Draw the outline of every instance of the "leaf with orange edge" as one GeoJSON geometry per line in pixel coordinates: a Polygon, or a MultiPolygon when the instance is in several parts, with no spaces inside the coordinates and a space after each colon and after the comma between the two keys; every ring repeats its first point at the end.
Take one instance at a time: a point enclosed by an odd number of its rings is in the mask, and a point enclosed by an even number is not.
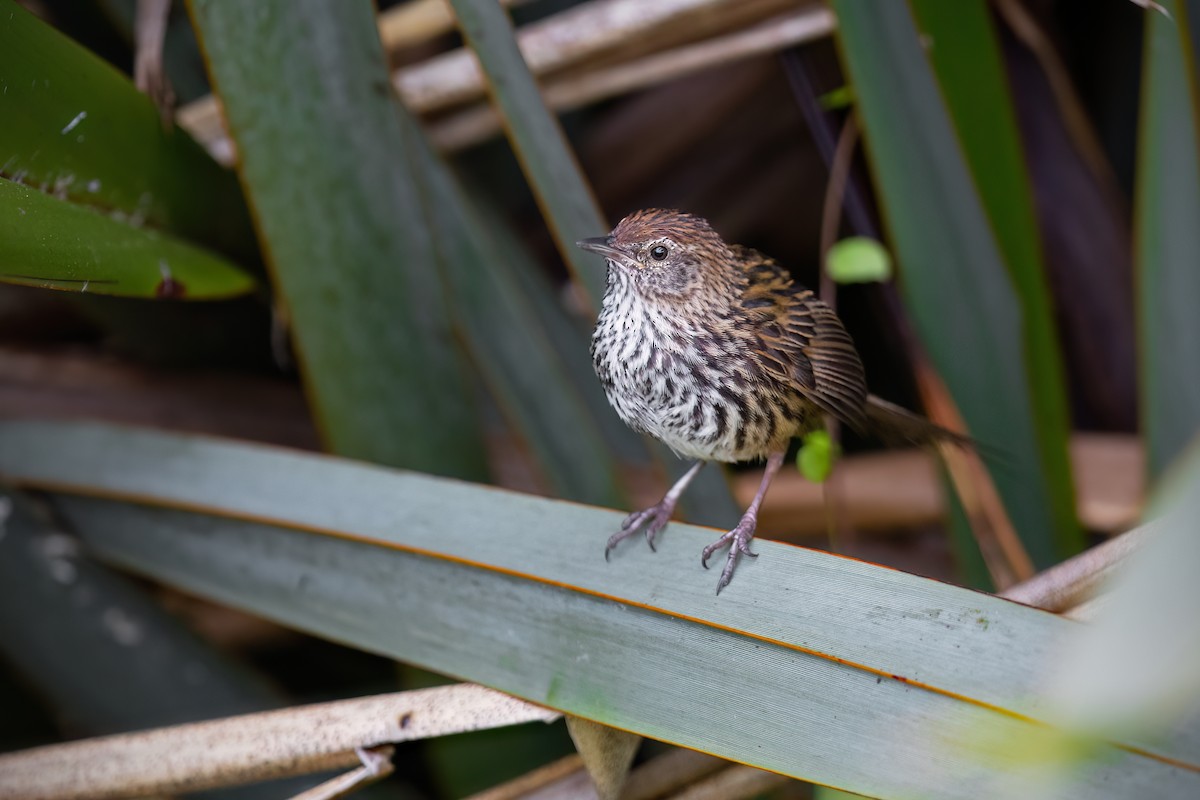
{"type": "MultiPolygon", "coordinates": [[[[115,564],[301,630],[475,682],[587,719],[777,772],[875,797],[969,798],[1022,765],[965,744],[989,736],[1017,742],[1033,737],[1047,704],[1039,685],[1050,654],[1078,624],[1009,601],[839,556],[766,542],[719,598],[695,554],[713,531],[673,524],[656,553],[631,546],[605,562],[601,544],[622,513],[342,460],[253,445],[107,425],[0,422],[0,480],[48,491],[91,549],[115,564]]],[[[1062,797],[1120,796],[1177,797],[1200,792],[1200,727],[1191,723],[1168,740],[1134,738],[1100,744],[1077,785],[1062,797]]]]}

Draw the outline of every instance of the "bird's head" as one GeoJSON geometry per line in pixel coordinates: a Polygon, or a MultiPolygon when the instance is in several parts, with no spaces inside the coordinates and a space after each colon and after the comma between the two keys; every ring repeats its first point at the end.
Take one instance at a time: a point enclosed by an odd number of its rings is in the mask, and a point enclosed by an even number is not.
{"type": "Polygon", "coordinates": [[[609,264],[609,288],[625,286],[648,298],[675,302],[700,295],[727,294],[732,287],[733,276],[730,266],[734,258],[730,249],[704,218],[674,210],[648,209],[631,213],[619,223],[608,236],[582,240],[576,244],[583,249],[604,256],[609,264]]]}

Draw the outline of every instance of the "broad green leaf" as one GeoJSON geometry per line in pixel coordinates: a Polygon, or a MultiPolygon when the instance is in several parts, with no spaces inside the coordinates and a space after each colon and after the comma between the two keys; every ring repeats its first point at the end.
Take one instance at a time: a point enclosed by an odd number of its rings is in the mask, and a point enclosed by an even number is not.
{"type": "Polygon", "coordinates": [[[885,247],[875,240],[865,237],[857,236],[843,239],[835,243],[826,255],[826,271],[833,280],[839,283],[853,283],[888,281],[892,275],[892,263],[890,255],[885,247]]]}
{"type": "Polygon", "coordinates": [[[133,222],[165,229],[250,262],[257,254],[251,222],[235,176],[215,163],[182,129],[164,130],[154,104],[115,68],[33,16],[13,0],[0,0],[0,127],[0,175],[76,203],[117,212],[133,222]]]}
{"type": "MultiPolygon", "coordinates": [[[[558,245],[559,251],[578,283],[587,289],[592,304],[598,306],[604,291],[605,278],[602,260],[575,247],[575,241],[607,233],[608,227],[556,118],[549,112],[516,43],[512,25],[503,7],[493,0],[450,0],[463,36],[478,58],[492,97],[505,121],[510,141],[558,245]]],[[[698,476],[680,503],[690,519],[711,524],[734,524],[738,511],[719,470],[706,470],[698,476]]],[[[661,444],[654,451],[672,467],[677,461],[661,444]]]]}
{"type": "Polygon", "coordinates": [[[952,393],[973,437],[1003,450],[1003,456],[984,453],[1009,516],[1036,564],[1047,566],[1077,551],[1082,544],[1069,493],[1063,491],[1062,471],[1047,458],[1050,448],[1061,448],[1062,421],[1047,430],[1041,423],[1027,352],[1031,342],[1026,322],[1031,310],[1024,308],[989,220],[922,47],[906,3],[871,4],[834,0],[843,63],[853,84],[875,178],[894,247],[902,266],[902,290],[922,341],[952,393]]]}
{"type": "Polygon", "coordinates": [[[1147,445],[1148,470],[1155,477],[1169,464],[1200,427],[1200,364],[1196,356],[1196,343],[1200,341],[1200,317],[1195,310],[1200,296],[1200,225],[1200,134],[1196,109],[1197,75],[1187,25],[1190,10],[1173,1],[1164,3],[1172,18],[1157,14],[1147,15],[1137,175],[1136,248],[1141,365],[1141,421],[1147,445]]]}
{"type": "Polygon", "coordinates": [[[1002,56],[989,5],[982,0],[949,3],[944,0],[913,0],[912,7],[961,147],[1020,304],[1023,327],[1025,365],[1038,444],[1054,520],[1054,546],[1061,557],[1083,549],[1083,541],[1076,517],[1073,481],[1067,446],[1070,431],[1061,352],[1029,178],[1002,56]]]}
{"type": "MultiPolygon", "coordinates": [[[[623,514],[320,456],[127,428],[85,424],[0,423],[0,476],[16,484],[53,491],[60,508],[93,550],[116,563],[194,592],[316,634],[489,686],[595,721],[797,777],[876,797],[972,797],[1019,766],[962,746],[984,734],[1016,740],[1033,736],[1050,701],[1040,688],[1046,661],[1076,623],[987,595],[820,552],[763,542],[720,598],[712,594],[713,576],[696,565],[696,552],[715,532],[681,525],[671,529],[656,553],[631,549],[606,564],[599,545],[623,514]]],[[[1178,797],[1200,792],[1200,728],[1193,722],[1168,741],[1132,739],[1101,747],[1077,786],[1061,797],[1121,796],[1178,797]]]]}
{"type": "Polygon", "coordinates": [[[431,220],[419,191],[420,156],[404,149],[405,133],[389,85],[387,65],[375,24],[374,5],[366,0],[238,3],[197,0],[189,5],[240,159],[239,168],[258,221],[263,247],[293,325],[293,335],[315,418],[330,447],[340,454],[444,474],[478,477],[485,472],[481,440],[465,367],[455,342],[431,220]]]}
{"type": "Polygon", "coordinates": [[[93,210],[77,206],[7,180],[0,180],[0,281],[76,292],[150,298],[174,298],[194,300],[222,299],[247,294],[255,288],[254,279],[221,257],[167,234],[130,225],[93,210]]]}

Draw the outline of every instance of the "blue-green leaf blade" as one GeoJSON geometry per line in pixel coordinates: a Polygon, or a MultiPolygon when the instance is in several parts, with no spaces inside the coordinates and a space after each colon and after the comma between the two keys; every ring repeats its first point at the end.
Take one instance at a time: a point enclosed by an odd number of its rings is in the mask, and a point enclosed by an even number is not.
{"type": "Polygon", "coordinates": [[[1074,552],[1080,544],[1077,527],[1062,528],[1064,497],[1054,491],[1043,453],[1026,356],[1023,310],[950,122],[906,3],[867,4],[834,0],[843,60],[855,90],[869,152],[894,247],[903,268],[902,289],[922,341],[954,397],[973,437],[1004,451],[1003,457],[985,455],[1009,516],[1036,564],[1046,566],[1074,552]]]}
{"type": "MultiPolygon", "coordinates": [[[[673,524],[653,554],[643,547],[620,548],[606,564],[601,545],[620,513],[312,455],[110,426],[0,423],[0,477],[27,486],[111,499],[73,506],[72,519],[108,557],[183,586],[319,634],[492,686],[596,720],[805,778],[881,796],[908,796],[924,785],[931,796],[971,796],[964,785],[932,777],[947,763],[987,771],[975,752],[948,744],[993,728],[1017,736],[1048,707],[1039,685],[1043,668],[1077,624],[1009,601],[828,554],[765,542],[719,598],[712,593],[715,575],[698,567],[696,554],[715,532],[673,524]]],[[[1096,766],[1088,781],[1120,773],[1139,784],[1150,774],[1173,788],[1200,780],[1200,771],[1166,765],[1165,759],[1192,765],[1200,752],[1200,728],[1193,719],[1174,738],[1123,741],[1145,757],[1107,750],[1117,763],[1096,766]]]]}
{"type": "Polygon", "coordinates": [[[263,248],[291,322],[295,344],[316,421],[330,447],[341,454],[444,474],[479,477],[485,473],[481,436],[461,351],[455,342],[440,260],[419,189],[418,164],[413,164],[390,85],[372,3],[362,0],[335,3],[275,0],[249,5],[197,0],[189,5],[239,156],[239,168],[258,222],[263,248]]]}
{"type": "Polygon", "coordinates": [[[931,43],[927,53],[990,227],[1019,301],[1023,332],[1023,353],[1038,448],[1055,525],[1049,533],[1058,555],[1071,555],[1084,547],[1082,535],[1076,518],[1073,479],[1067,449],[1070,430],[1062,355],[1034,206],[1033,193],[999,41],[989,5],[981,0],[947,3],[942,0],[913,0],[912,7],[925,41],[931,43]]]}
{"type": "Polygon", "coordinates": [[[1200,225],[1200,126],[1197,122],[1197,76],[1187,24],[1191,10],[1176,2],[1164,2],[1172,17],[1147,13],[1142,100],[1138,154],[1135,252],[1137,271],[1141,366],[1141,421],[1147,444],[1147,464],[1152,477],[1164,471],[1200,427],[1200,361],[1196,357],[1196,342],[1200,341],[1200,315],[1196,312],[1200,294],[1200,225]]]}

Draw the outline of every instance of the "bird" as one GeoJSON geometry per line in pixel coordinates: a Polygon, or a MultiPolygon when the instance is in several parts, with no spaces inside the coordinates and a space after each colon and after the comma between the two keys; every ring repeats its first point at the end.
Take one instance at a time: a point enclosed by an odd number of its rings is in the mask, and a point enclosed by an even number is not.
{"type": "Polygon", "coordinates": [[[580,240],[576,245],[607,260],[606,288],[591,341],[592,364],[610,404],[627,425],[660,441],[681,457],[695,461],[655,505],[629,514],[606,544],[605,559],[620,542],[643,530],[650,549],[668,523],[682,494],[706,462],[766,461],[759,488],[737,525],[701,551],[702,567],[723,547],[729,550],[717,586],[717,595],[730,583],[741,555],[756,557],[750,548],[763,498],[782,465],[790,440],[824,426],[827,416],[859,432],[889,442],[929,443],[942,439],[963,443],[971,440],[869,393],[858,349],[835,311],[772,259],[751,248],[726,243],[705,218],[678,210],[653,208],[630,213],[606,236],[580,240]]]}

